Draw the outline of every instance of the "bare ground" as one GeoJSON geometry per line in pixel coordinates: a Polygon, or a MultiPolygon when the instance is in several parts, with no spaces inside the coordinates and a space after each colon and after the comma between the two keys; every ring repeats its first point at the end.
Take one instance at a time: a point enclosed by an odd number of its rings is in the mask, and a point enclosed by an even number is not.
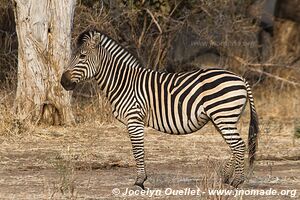
{"type": "MultiPolygon", "coordinates": [[[[144,196],[131,196],[113,195],[112,190],[117,187],[122,194],[127,188],[136,190],[133,186],[135,178],[135,165],[131,150],[131,145],[125,127],[119,124],[113,125],[98,124],[92,126],[84,125],[68,128],[35,128],[20,135],[0,138],[0,199],[146,199],[150,197],[144,196]]],[[[261,124],[261,135],[259,139],[259,145],[258,158],[253,175],[240,188],[247,190],[253,189],[266,190],[273,189],[279,192],[284,189],[298,190],[296,196],[286,195],[262,196],[238,196],[238,197],[219,195],[210,196],[207,194],[208,189],[232,189],[231,187],[220,183],[218,174],[225,159],[229,157],[229,149],[217,131],[209,124],[201,130],[191,135],[176,136],[160,133],[151,129],[146,129],[145,139],[146,151],[146,164],[148,175],[148,179],[145,185],[149,189],[164,191],[167,187],[176,190],[184,190],[185,188],[198,189],[207,193],[199,195],[169,196],[165,194],[161,194],[151,197],[157,199],[288,199],[299,199],[300,185],[300,139],[294,138],[294,129],[293,124],[267,121],[261,124]]],[[[243,138],[247,138],[248,126],[245,122],[240,127],[243,138]]]]}

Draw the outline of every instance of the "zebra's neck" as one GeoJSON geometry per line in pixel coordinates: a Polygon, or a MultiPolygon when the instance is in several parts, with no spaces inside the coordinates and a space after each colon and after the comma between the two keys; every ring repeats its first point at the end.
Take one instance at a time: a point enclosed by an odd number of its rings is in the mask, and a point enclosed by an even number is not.
{"type": "Polygon", "coordinates": [[[120,98],[133,92],[134,88],[133,83],[138,73],[147,70],[142,68],[140,62],[133,55],[120,45],[112,39],[105,35],[101,35],[101,41],[99,45],[99,55],[101,58],[100,66],[100,70],[96,77],[96,79],[101,89],[109,100],[112,105],[116,105],[120,98]]]}

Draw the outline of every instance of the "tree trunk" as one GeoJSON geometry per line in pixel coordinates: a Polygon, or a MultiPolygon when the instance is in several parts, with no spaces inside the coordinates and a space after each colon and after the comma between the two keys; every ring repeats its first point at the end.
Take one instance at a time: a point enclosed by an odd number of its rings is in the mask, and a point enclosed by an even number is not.
{"type": "Polygon", "coordinates": [[[19,119],[36,123],[43,123],[51,125],[71,124],[75,121],[71,110],[70,97],[68,92],[64,91],[60,84],[60,77],[64,68],[67,64],[71,54],[71,28],[76,0],[18,0],[14,0],[14,8],[16,25],[16,29],[18,37],[18,80],[15,104],[16,112],[19,119]]]}

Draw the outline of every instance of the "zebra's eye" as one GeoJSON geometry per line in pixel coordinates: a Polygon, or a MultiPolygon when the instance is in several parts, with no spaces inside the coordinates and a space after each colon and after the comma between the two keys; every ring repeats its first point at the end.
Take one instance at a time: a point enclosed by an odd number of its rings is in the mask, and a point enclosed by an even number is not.
{"type": "Polygon", "coordinates": [[[80,54],[79,57],[79,59],[85,59],[86,55],[87,54],[80,54]]]}

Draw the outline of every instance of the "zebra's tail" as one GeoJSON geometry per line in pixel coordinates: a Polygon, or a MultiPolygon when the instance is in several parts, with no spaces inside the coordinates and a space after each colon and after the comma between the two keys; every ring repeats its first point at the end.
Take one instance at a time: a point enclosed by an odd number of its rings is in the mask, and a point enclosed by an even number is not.
{"type": "Polygon", "coordinates": [[[249,166],[251,170],[253,168],[253,164],[255,159],[255,155],[258,143],[258,136],[259,130],[258,117],[256,111],[252,94],[251,88],[247,81],[245,81],[245,83],[247,91],[250,107],[250,120],[248,136],[248,142],[249,160],[249,166]]]}

